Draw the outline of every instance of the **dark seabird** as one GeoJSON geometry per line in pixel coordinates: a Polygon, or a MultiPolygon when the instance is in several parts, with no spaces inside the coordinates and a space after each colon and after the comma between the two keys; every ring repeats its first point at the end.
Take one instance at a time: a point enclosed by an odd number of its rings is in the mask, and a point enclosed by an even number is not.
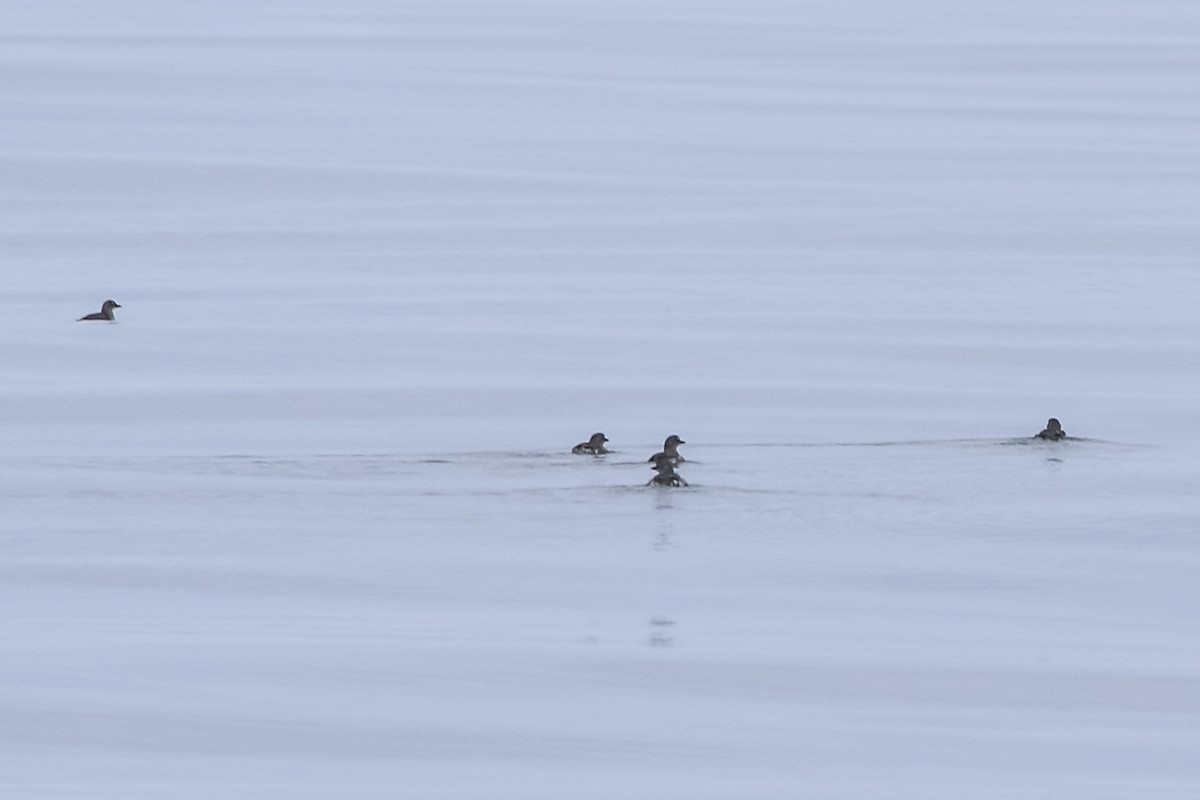
{"type": "Polygon", "coordinates": [[[1061,440],[1068,437],[1060,422],[1057,418],[1050,418],[1045,429],[1033,437],[1046,440],[1055,441],[1061,440]]]}
{"type": "Polygon", "coordinates": [[[668,458],[673,466],[686,461],[678,452],[678,446],[687,443],[677,435],[673,434],[666,438],[662,451],[651,456],[647,462],[655,462],[658,458],[663,457],[668,458]]]}
{"type": "Polygon", "coordinates": [[[657,473],[647,484],[647,486],[682,487],[689,485],[675,470],[671,459],[663,454],[656,454],[651,460],[657,473]]]}
{"type": "Polygon", "coordinates": [[[113,310],[122,306],[110,299],[104,302],[100,312],[92,313],[80,318],[76,321],[115,321],[113,310]]]}
{"type": "Polygon", "coordinates": [[[589,455],[601,455],[610,452],[603,446],[608,440],[604,433],[598,432],[592,435],[588,441],[576,445],[572,449],[572,454],[589,455]]]}

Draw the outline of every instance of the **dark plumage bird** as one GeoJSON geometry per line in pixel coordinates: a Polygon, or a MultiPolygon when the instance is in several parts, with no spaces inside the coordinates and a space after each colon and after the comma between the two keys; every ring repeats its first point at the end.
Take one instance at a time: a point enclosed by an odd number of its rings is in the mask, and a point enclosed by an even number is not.
{"type": "Polygon", "coordinates": [[[1046,440],[1055,441],[1061,440],[1068,437],[1060,422],[1057,418],[1050,418],[1045,429],[1036,434],[1034,438],[1038,438],[1046,440]]]}
{"type": "Polygon", "coordinates": [[[663,454],[657,454],[650,459],[657,474],[648,482],[647,486],[682,487],[689,486],[685,479],[676,472],[671,459],[663,454]]]}
{"type": "Polygon", "coordinates": [[[80,318],[76,321],[115,321],[113,310],[122,306],[110,299],[104,302],[100,312],[92,313],[80,318]]]}
{"type": "Polygon", "coordinates": [[[593,434],[587,442],[580,443],[572,448],[572,454],[589,455],[601,455],[610,452],[603,446],[608,440],[604,433],[598,432],[593,434]]]}
{"type": "Polygon", "coordinates": [[[662,451],[651,456],[647,461],[652,463],[661,457],[668,458],[673,466],[686,461],[678,452],[678,446],[687,443],[677,435],[673,434],[666,438],[662,451]]]}

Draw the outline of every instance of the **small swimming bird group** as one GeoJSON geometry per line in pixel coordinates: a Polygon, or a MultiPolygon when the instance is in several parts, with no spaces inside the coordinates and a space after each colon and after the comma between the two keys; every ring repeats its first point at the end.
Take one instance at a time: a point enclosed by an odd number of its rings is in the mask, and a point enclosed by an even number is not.
{"type": "MultiPolygon", "coordinates": [[[[651,456],[648,461],[657,473],[647,485],[667,486],[672,487],[688,486],[687,482],[676,472],[675,467],[686,460],[678,452],[678,446],[687,443],[677,435],[673,433],[664,440],[663,450],[651,456]]],[[[572,454],[600,456],[610,452],[604,445],[610,440],[601,432],[596,432],[585,442],[581,442],[572,448],[572,454]]],[[[1068,438],[1059,420],[1053,417],[1048,419],[1046,427],[1032,438],[1052,441],[1058,441],[1068,438]]],[[[77,321],[115,321],[114,309],[122,307],[116,301],[109,299],[103,303],[100,311],[80,317],[77,321]]]]}
{"type": "Polygon", "coordinates": [[[83,316],[76,321],[115,321],[114,309],[122,307],[112,299],[104,301],[102,305],[101,311],[83,316]]]}
{"type": "MultiPolygon", "coordinates": [[[[657,473],[646,485],[650,486],[683,487],[689,486],[685,479],[675,471],[675,467],[685,460],[678,450],[679,445],[687,443],[677,435],[673,433],[664,440],[663,450],[651,456],[647,461],[657,473]]],[[[572,448],[572,454],[600,456],[609,452],[604,446],[609,440],[601,431],[591,436],[587,442],[581,442],[572,448]]]]}
{"type": "MultiPolygon", "coordinates": [[[[679,446],[687,443],[678,436],[673,433],[664,440],[663,450],[650,456],[648,462],[657,473],[646,485],[648,486],[685,487],[689,484],[674,468],[686,460],[678,451],[679,446]]],[[[579,443],[572,448],[572,454],[600,456],[609,452],[605,445],[609,440],[603,432],[596,432],[587,441],[579,443]]],[[[1034,439],[1058,441],[1068,438],[1058,418],[1050,418],[1047,422],[1046,428],[1034,435],[1034,439]]]]}

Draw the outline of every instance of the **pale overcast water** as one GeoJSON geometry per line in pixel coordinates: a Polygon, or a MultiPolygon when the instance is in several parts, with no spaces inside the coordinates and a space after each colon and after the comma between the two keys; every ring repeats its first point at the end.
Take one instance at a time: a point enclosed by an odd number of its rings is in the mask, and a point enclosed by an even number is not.
{"type": "Polygon", "coordinates": [[[557,2],[38,2],[9,2],[0,21],[0,261],[7,310],[0,357],[0,797],[27,800],[225,798],[729,798],[1194,800],[1200,793],[1200,368],[1200,6],[1192,2],[557,2]],[[648,456],[679,433],[688,489],[650,489],[648,456]],[[110,297],[120,303],[115,324],[74,322],[110,297]],[[569,449],[602,430],[613,452],[596,459],[569,449]],[[1067,442],[1033,441],[1051,415],[1063,420],[1067,442]]]}

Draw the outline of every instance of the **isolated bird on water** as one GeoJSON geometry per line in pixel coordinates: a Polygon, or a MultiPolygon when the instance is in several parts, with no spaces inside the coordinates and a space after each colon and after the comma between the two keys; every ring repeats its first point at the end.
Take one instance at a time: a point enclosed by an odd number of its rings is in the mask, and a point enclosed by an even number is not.
{"type": "Polygon", "coordinates": [[[104,301],[100,312],[92,313],[80,318],[76,321],[115,321],[114,309],[122,307],[112,299],[104,301]]]}
{"type": "Polygon", "coordinates": [[[1057,418],[1050,418],[1047,422],[1046,428],[1033,437],[1046,440],[1055,441],[1061,440],[1068,437],[1060,422],[1057,418]]]}

